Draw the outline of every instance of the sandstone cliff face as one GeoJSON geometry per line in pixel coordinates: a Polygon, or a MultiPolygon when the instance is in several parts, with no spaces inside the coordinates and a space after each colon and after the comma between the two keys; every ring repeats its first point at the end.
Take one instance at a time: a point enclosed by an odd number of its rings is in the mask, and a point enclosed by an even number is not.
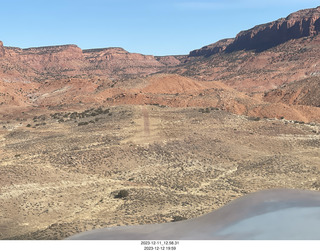
{"type": "Polygon", "coordinates": [[[155,59],[162,64],[166,66],[176,66],[180,64],[181,63],[180,60],[177,59],[177,57],[171,56],[156,56],[155,59]]]}
{"type": "Polygon", "coordinates": [[[293,39],[304,37],[313,36],[319,34],[320,30],[320,7],[313,9],[301,10],[290,15],[286,18],[282,18],[276,21],[262,25],[255,26],[255,27],[249,30],[240,32],[235,39],[235,41],[225,50],[229,51],[242,50],[257,50],[259,51],[267,49],[293,39]]]}
{"type": "Polygon", "coordinates": [[[76,69],[80,62],[84,60],[82,53],[82,51],[78,46],[74,45],[65,45],[61,46],[57,46],[43,47],[24,49],[22,51],[18,56],[19,60],[27,64],[34,69],[38,71],[55,71],[76,69]]]}
{"type": "Polygon", "coordinates": [[[189,54],[190,57],[203,56],[208,56],[219,53],[225,51],[228,46],[233,42],[234,42],[234,39],[224,39],[215,43],[208,45],[196,50],[191,51],[189,54]]]}
{"type": "Polygon", "coordinates": [[[4,74],[7,78],[35,80],[53,79],[67,77],[95,75],[101,75],[112,78],[118,78],[129,77],[134,75],[143,76],[157,72],[169,66],[173,66],[177,65],[181,62],[173,56],[161,57],[155,57],[151,55],[144,55],[136,53],[131,53],[121,48],[105,48],[101,49],[81,50],[77,45],[68,45],[41,47],[24,49],[13,47],[4,47],[0,43],[0,66],[5,70],[4,74]]]}
{"type": "Polygon", "coordinates": [[[84,59],[81,49],[75,45],[65,45],[61,46],[53,46],[33,48],[23,49],[15,47],[4,47],[5,51],[5,56],[1,58],[0,65],[3,71],[0,75],[5,74],[4,78],[16,80],[36,80],[57,77],[61,75],[68,76],[73,76],[81,73],[81,68],[84,64],[84,59]]]}
{"type": "Polygon", "coordinates": [[[292,39],[295,39],[303,37],[312,36],[319,34],[320,30],[320,7],[316,7],[318,8],[302,10],[294,13],[290,15],[286,18],[279,19],[279,20],[262,25],[255,26],[255,27],[249,30],[240,32],[237,36],[232,44],[228,46],[227,51],[232,51],[245,49],[246,50],[264,50],[280,44],[292,39]]]}
{"type": "Polygon", "coordinates": [[[172,65],[176,65],[180,63],[180,61],[168,58],[166,59],[158,59],[154,56],[150,55],[146,55],[135,53],[131,53],[121,48],[105,48],[101,49],[97,49],[85,50],[83,52],[85,58],[89,65],[88,72],[96,74],[107,75],[112,78],[119,78],[119,76],[125,77],[138,76],[145,76],[157,72],[171,64],[172,65]]]}
{"type": "Polygon", "coordinates": [[[108,66],[113,67],[121,67],[136,66],[134,67],[142,66],[146,66],[150,67],[154,66],[156,67],[162,65],[156,60],[155,60],[154,56],[148,55],[144,55],[136,53],[131,53],[121,48],[104,48],[106,49],[101,49],[85,50],[83,51],[86,58],[90,62],[96,65],[101,63],[108,66]]]}
{"type": "Polygon", "coordinates": [[[223,52],[230,52],[242,50],[251,50],[262,51],[283,43],[292,39],[296,39],[304,37],[315,36],[320,33],[320,5],[319,7],[311,9],[302,10],[291,14],[287,17],[266,24],[258,25],[249,30],[243,31],[238,34],[235,39],[227,39],[221,40],[216,43],[208,45],[197,50],[191,51],[189,55],[190,57],[201,56],[209,56],[223,52]]]}
{"type": "Polygon", "coordinates": [[[187,61],[177,67],[173,73],[179,74],[185,76],[191,76],[199,80],[220,81],[241,91],[252,92],[257,92],[270,90],[287,83],[307,78],[311,76],[318,76],[320,73],[320,33],[319,35],[293,39],[264,51],[258,53],[253,50],[243,50],[226,53],[226,52],[214,54],[207,58],[203,57],[188,57],[187,61]]]}

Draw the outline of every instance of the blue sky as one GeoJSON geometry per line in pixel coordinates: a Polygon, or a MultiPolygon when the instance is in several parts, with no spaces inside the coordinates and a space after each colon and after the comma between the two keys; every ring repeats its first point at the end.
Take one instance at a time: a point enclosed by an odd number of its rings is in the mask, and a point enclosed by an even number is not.
{"type": "Polygon", "coordinates": [[[224,38],[235,37],[239,31],[251,28],[255,25],[272,21],[301,9],[316,7],[320,5],[319,0],[204,0],[197,1],[193,0],[66,0],[45,1],[37,0],[0,0],[1,5],[0,14],[0,40],[7,46],[14,46],[23,48],[65,44],[75,44],[83,49],[109,47],[121,47],[131,52],[156,55],[171,55],[188,54],[191,50],[196,49],[224,38]]]}

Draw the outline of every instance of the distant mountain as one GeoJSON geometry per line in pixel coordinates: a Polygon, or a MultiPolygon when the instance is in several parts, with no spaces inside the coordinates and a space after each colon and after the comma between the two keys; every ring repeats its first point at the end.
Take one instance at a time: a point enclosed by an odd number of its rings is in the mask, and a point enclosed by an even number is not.
{"type": "Polygon", "coordinates": [[[121,48],[108,48],[85,50],[81,50],[77,45],[67,45],[40,47],[24,49],[13,47],[5,47],[0,40],[0,78],[13,82],[20,81],[44,81],[47,79],[57,79],[79,76],[85,77],[91,75],[103,76],[111,78],[125,78],[139,76],[145,76],[159,71],[171,66],[175,66],[181,62],[173,56],[156,57],[151,55],[144,55],[136,53],[130,53],[121,48]]]}

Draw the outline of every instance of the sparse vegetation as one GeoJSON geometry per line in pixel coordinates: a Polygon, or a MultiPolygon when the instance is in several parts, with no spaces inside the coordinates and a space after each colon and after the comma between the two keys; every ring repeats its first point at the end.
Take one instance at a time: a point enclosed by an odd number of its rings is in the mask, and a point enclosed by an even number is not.
{"type": "Polygon", "coordinates": [[[88,122],[80,122],[79,121],[78,126],[82,126],[87,125],[90,123],[88,122]]]}
{"type": "MultiPolygon", "coordinates": [[[[318,140],[310,138],[316,136],[313,131],[318,129],[318,124],[303,126],[293,123],[286,124],[278,120],[264,120],[259,123],[212,107],[196,108],[163,108],[155,106],[146,107],[149,116],[143,117],[140,107],[106,107],[67,112],[54,112],[44,121],[36,115],[37,124],[33,122],[28,124],[36,129],[31,130],[24,127],[3,131],[6,141],[0,148],[5,154],[1,155],[0,168],[3,172],[0,178],[1,185],[10,187],[10,192],[16,191],[17,187],[10,184],[21,184],[28,181],[30,185],[21,197],[1,199],[0,204],[4,217],[14,218],[18,215],[25,215],[26,221],[35,222],[34,217],[40,218],[38,231],[27,226],[23,228],[31,235],[21,237],[22,232],[18,224],[9,231],[2,232],[2,238],[35,239],[62,238],[74,233],[93,228],[118,225],[149,224],[190,219],[211,211],[246,193],[280,186],[284,179],[287,187],[317,190],[314,178],[320,175],[314,158],[308,158],[319,151],[318,140]],[[20,203],[19,212],[11,209],[16,208],[15,203],[20,203]],[[298,155],[302,148],[307,155],[303,156],[298,155]],[[52,227],[52,222],[60,222],[58,227],[52,227]],[[148,124],[150,135],[143,130],[148,124]],[[252,174],[260,182],[252,182],[252,174]],[[309,135],[305,138],[297,137],[293,135],[309,135]],[[302,177],[296,174],[302,171],[306,174],[302,177]],[[88,220],[78,222],[79,217],[88,220]],[[89,215],[98,215],[93,220],[89,215]],[[63,221],[67,215],[69,222],[63,221]],[[101,210],[101,215],[95,210],[101,210]],[[61,118],[64,122],[58,123],[61,118]],[[79,122],[84,124],[78,127],[79,122]]],[[[10,129],[21,122],[7,119],[9,123],[3,122],[10,129]]],[[[9,192],[5,190],[1,193],[7,196],[9,192]]]]}
{"type": "Polygon", "coordinates": [[[172,222],[174,222],[186,220],[188,219],[186,217],[178,216],[173,216],[172,219],[173,217],[172,222]]]}
{"type": "Polygon", "coordinates": [[[115,196],[114,198],[121,198],[119,199],[125,198],[129,196],[129,192],[126,190],[120,190],[115,196]]]}
{"type": "Polygon", "coordinates": [[[262,119],[259,117],[248,117],[247,119],[251,121],[259,121],[262,119]]]}

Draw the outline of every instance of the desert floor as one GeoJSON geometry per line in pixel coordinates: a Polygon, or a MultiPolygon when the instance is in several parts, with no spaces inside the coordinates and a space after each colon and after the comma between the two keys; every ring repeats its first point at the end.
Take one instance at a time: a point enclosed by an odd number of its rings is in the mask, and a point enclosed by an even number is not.
{"type": "Polygon", "coordinates": [[[308,124],[284,120],[246,117],[211,108],[170,108],[155,106],[119,106],[60,112],[37,109],[1,118],[0,125],[0,239],[62,239],[76,233],[97,228],[125,225],[160,223],[192,218],[208,213],[245,194],[257,191],[274,188],[294,188],[312,190],[320,190],[320,125],[313,123],[308,124]],[[127,197],[117,196],[120,190],[127,190],[127,197]]]}

